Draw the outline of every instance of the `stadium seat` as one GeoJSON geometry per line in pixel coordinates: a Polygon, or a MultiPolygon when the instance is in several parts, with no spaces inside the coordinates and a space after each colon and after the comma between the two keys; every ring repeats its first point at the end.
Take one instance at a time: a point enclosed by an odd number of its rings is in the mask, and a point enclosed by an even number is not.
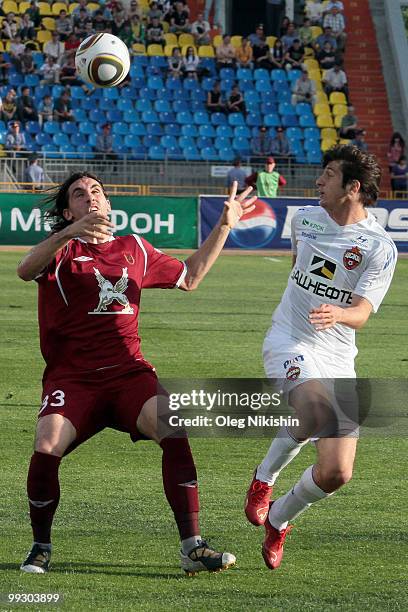
{"type": "Polygon", "coordinates": [[[289,82],[289,83],[293,85],[300,77],[302,73],[302,71],[298,69],[291,69],[293,70],[289,70],[287,74],[287,79],[289,82]]]}
{"type": "Polygon", "coordinates": [[[321,128],[328,127],[334,127],[334,125],[332,117],[330,114],[323,114],[317,116],[316,121],[317,126],[321,128]]]}
{"type": "Polygon", "coordinates": [[[277,37],[272,35],[270,35],[266,37],[266,41],[267,45],[271,48],[273,48],[277,39],[277,37]]]}
{"type": "Polygon", "coordinates": [[[148,157],[153,160],[165,160],[166,156],[166,152],[164,148],[160,146],[157,145],[149,147],[148,152],[148,157]]]}
{"type": "Polygon", "coordinates": [[[335,117],[338,116],[342,116],[342,117],[347,114],[348,110],[347,111],[347,106],[343,104],[334,104],[332,108],[332,112],[335,117]]]}
{"type": "Polygon", "coordinates": [[[232,79],[222,79],[220,83],[220,88],[223,93],[225,93],[230,92],[235,83],[236,82],[232,79]]]}
{"type": "MultiPolygon", "coordinates": [[[[130,124],[130,133],[139,136],[144,136],[147,134],[146,127],[143,123],[129,122],[130,124]]],[[[126,122],[126,117],[125,120],[126,122]]]]}
{"type": "Polygon", "coordinates": [[[124,139],[124,143],[127,147],[132,148],[134,148],[142,146],[141,140],[140,137],[134,134],[127,134],[124,139]]]}
{"type": "Polygon", "coordinates": [[[302,129],[298,127],[289,127],[286,131],[286,135],[289,140],[302,140],[304,135],[302,129]]]}
{"type": "Polygon", "coordinates": [[[342,123],[343,117],[343,115],[336,115],[334,118],[334,125],[336,128],[340,128],[342,123]]]}
{"type": "Polygon", "coordinates": [[[216,136],[216,131],[213,125],[211,124],[202,124],[200,125],[199,126],[199,135],[202,136],[206,137],[210,137],[212,138],[216,136]]]}
{"type": "Polygon", "coordinates": [[[201,154],[198,150],[198,149],[192,146],[188,147],[183,148],[183,154],[186,161],[201,161],[202,159],[201,154]]]}
{"type": "Polygon", "coordinates": [[[315,151],[308,151],[306,155],[307,163],[312,164],[319,164],[320,166],[322,159],[322,155],[320,151],[319,152],[315,151]]]}
{"type": "Polygon", "coordinates": [[[329,102],[327,94],[323,91],[317,91],[316,94],[316,102],[328,104],[329,102]]]}
{"type": "Polygon", "coordinates": [[[255,81],[260,80],[270,80],[270,76],[268,71],[264,68],[256,68],[253,73],[253,78],[254,76],[255,81]]]}
{"type": "Polygon", "coordinates": [[[147,48],[147,55],[151,57],[152,56],[164,56],[164,52],[162,46],[158,44],[149,44],[147,48]]]}
{"type": "Polygon", "coordinates": [[[147,99],[139,98],[135,103],[135,107],[137,111],[142,112],[153,109],[152,101],[147,99]]]}
{"type": "Polygon", "coordinates": [[[231,113],[228,117],[228,121],[229,125],[234,126],[244,126],[245,124],[245,119],[243,114],[241,113],[231,113]]]}
{"type": "Polygon", "coordinates": [[[136,101],[136,105],[138,102],[142,102],[142,103],[147,100],[152,101],[156,99],[157,99],[157,94],[156,90],[153,90],[147,87],[145,87],[140,90],[137,102],[136,101]]]}
{"type": "Polygon", "coordinates": [[[89,135],[95,133],[95,124],[94,124],[87,120],[79,122],[79,129],[81,133],[89,135]]]}
{"type": "Polygon", "coordinates": [[[90,110],[89,117],[90,121],[91,121],[95,123],[102,123],[106,121],[106,113],[98,108],[92,108],[94,109],[90,110]]]}
{"type": "MultiPolygon", "coordinates": [[[[38,134],[41,130],[39,123],[36,121],[28,121],[25,126],[25,130],[30,134],[38,134]]],[[[4,131],[2,130],[1,129],[1,125],[0,127],[0,131],[4,131]]]]}
{"type": "Polygon", "coordinates": [[[43,124],[43,130],[45,133],[54,135],[59,133],[61,128],[59,123],[57,122],[52,121],[48,121],[43,124]]]}
{"type": "Polygon", "coordinates": [[[234,151],[228,148],[223,148],[218,151],[219,158],[221,161],[230,162],[234,161],[235,157],[234,151]]]}
{"type": "Polygon", "coordinates": [[[322,103],[316,103],[313,108],[313,111],[316,116],[321,115],[330,115],[331,111],[330,110],[330,106],[326,104],[322,103]]]}
{"type": "Polygon", "coordinates": [[[229,148],[230,150],[232,145],[231,143],[231,139],[226,137],[219,137],[219,136],[214,139],[214,147],[218,150],[225,148],[223,149],[229,148]]]}
{"type": "Polygon", "coordinates": [[[211,120],[212,124],[216,126],[219,125],[225,125],[227,124],[227,120],[225,114],[216,112],[211,115],[211,120]]]}
{"type": "MultiPolygon", "coordinates": [[[[87,140],[84,134],[78,133],[74,133],[73,135],[72,133],[70,140],[71,140],[71,144],[75,146],[76,147],[87,144],[87,140]]],[[[64,123],[68,123],[70,122],[66,122],[64,123]]]]}
{"type": "MultiPolygon", "coordinates": [[[[94,99],[90,97],[86,97],[83,99],[81,99],[81,108],[82,108],[87,111],[94,110],[96,110],[96,103],[94,99]]],[[[56,97],[53,93],[53,98],[55,99],[56,97]]]]}
{"type": "Polygon", "coordinates": [[[183,124],[185,125],[181,125],[181,132],[183,136],[195,137],[198,136],[198,129],[196,125],[192,124],[183,124]]]}
{"type": "Polygon", "coordinates": [[[268,92],[268,93],[272,91],[272,87],[271,83],[268,78],[268,80],[259,80],[255,81],[255,87],[256,91],[261,92],[268,92]]]}
{"type": "Polygon", "coordinates": [[[166,159],[176,161],[180,161],[184,160],[184,156],[182,150],[178,147],[170,147],[166,149],[166,159]]]}
{"type": "Polygon", "coordinates": [[[296,115],[296,109],[292,104],[285,102],[280,102],[278,106],[278,111],[280,115],[296,115]]]}
{"type": "Polygon", "coordinates": [[[179,124],[175,123],[169,123],[164,126],[164,130],[165,134],[176,136],[180,136],[181,132],[181,130],[179,124]]]}
{"type": "Polygon", "coordinates": [[[329,97],[329,101],[330,105],[340,104],[347,105],[347,100],[345,94],[342,92],[332,92],[329,97]]]}
{"type": "Polygon", "coordinates": [[[253,74],[252,69],[248,68],[238,68],[236,73],[236,77],[238,80],[251,81],[253,80],[253,74]]]}
{"type": "Polygon", "coordinates": [[[93,159],[95,156],[91,145],[86,143],[77,146],[77,153],[76,157],[80,156],[78,157],[85,159],[93,159]]]}
{"type": "Polygon", "coordinates": [[[198,48],[198,57],[203,58],[213,58],[215,57],[215,53],[214,48],[210,45],[203,45],[198,48]]]}
{"type": "Polygon", "coordinates": [[[143,64],[141,64],[147,66],[146,50],[146,46],[142,43],[134,43],[132,46],[132,54],[138,58],[143,58],[143,64]]]}
{"type": "Polygon", "coordinates": [[[191,147],[196,147],[196,141],[193,137],[185,136],[180,136],[178,139],[178,144],[181,149],[185,149],[191,147]]]}
{"type": "Polygon", "coordinates": [[[243,153],[241,154],[250,154],[251,152],[250,142],[248,138],[240,137],[235,137],[232,142],[232,146],[236,151],[241,152],[243,153]]]}
{"type": "Polygon", "coordinates": [[[248,91],[244,93],[244,99],[246,103],[254,102],[259,103],[260,101],[260,97],[259,93],[255,90],[251,90],[253,91],[248,91]]]}
{"type": "Polygon", "coordinates": [[[24,84],[29,87],[37,87],[39,84],[40,80],[38,75],[36,74],[27,74],[29,75],[25,75],[24,84]]]}
{"type": "Polygon", "coordinates": [[[195,124],[198,125],[207,125],[211,124],[210,118],[207,112],[205,111],[197,111],[199,112],[194,112],[193,119],[195,124]]]}
{"type": "Polygon", "coordinates": [[[295,156],[305,156],[305,153],[301,141],[297,140],[293,140],[289,141],[290,153],[295,156]]]}
{"type": "Polygon", "coordinates": [[[127,124],[123,122],[117,122],[113,124],[112,129],[112,134],[117,135],[125,135],[129,133],[129,128],[127,124]]]}
{"type": "Polygon", "coordinates": [[[159,76],[149,76],[147,80],[147,87],[150,89],[156,90],[160,89],[164,87],[164,83],[162,78],[159,76]]]}
{"type": "Polygon", "coordinates": [[[312,109],[310,104],[306,102],[300,102],[295,105],[296,112],[298,115],[311,114],[312,114],[312,109]]]}
{"type": "MultiPolygon", "coordinates": [[[[216,136],[223,137],[228,137],[232,138],[234,134],[234,132],[233,128],[229,125],[224,124],[226,125],[218,125],[216,128],[215,133],[216,131],[216,136]]],[[[239,128],[234,128],[237,129],[239,128]]]]}
{"type": "Polygon", "coordinates": [[[299,120],[297,115],[296,114],[292,115],[286,114],[287,115],[282,115],[282,125],[285,127],[294,127],[299,125],[299,120]]]}
{"type": "Polygon", "coordinates": [[[140,119],[140,115],[137,111],[132,109],[133,110],[125,110],[123,113],[123,121],[130,124],[135,123],[139,123],[140,119]]]}
{"type": "Polygon", "coordinates": [[[79,133],[78,132],[78,127],[75,123],[75,122],[70,121],[66,121],[61,124],[61,131],[66,134],[70,135],[79,133]]]}
{"type": "Polygon", "coordinates": [[[190,109],[192,112],[196,112],[200,111],[201,112],[205,112],[207,111],[206,106],[204,102],[200,100],[191,100],[190,103],[190,109]]]}
{"type": "Polygon", "coordinates": [[[302,127],[306,128],[311,127],[315,127],[316,123],[315,119],[312,115],[306,114],[308,115],[301,115],[299,118],[299,125],[302,127]]]}
{"type": "Polygon", "coordinates": [[[255,126],[259,126],[263,125],[263,120],[261,114],[257,113],[248,113],[246,121],[247,125],[252,127],[255,126]]]}
{"type": "Polygon", "coordinates": [[[157,99],[159,100],[154,101],[153,107],[156,112],[169,112],[173,111],[171,103],[167,100],[161,99],[157,99]]]}
{"type": "Polygon", "coordinates": [[[151,135],[153,136],[160,137],[164,135],[164,130],[161,124],[159,123],[150,123],[152,124],[147,124],[146,127],[147,135],[151,135]]]}
{"type": "Polygon", "coordinates": [[[321,146],[321,150],[324,152],[331,148],[337,144],[337,139],[322,139],[321,146]]]}
{"type": "Polygon", "coordinates": [[[41,132],[35,135],[35,142],[40,146],[46,145],[48,144],[52,144],[52,139],[49,133],[41,132]]]}
{"type": "Polygon", "coordinates": [[[236,78],[236,74],[234,68],[226,67],[228,68],[221,68],[219,74],[220,79],[223,80],[235,80],[236,78]]]}
{"type": "Polygon", "coordinates": [[[238,83],[239,88],[241,92],[242,93],[252,90],[254,85],[252,80],[240,80],[238,83]]]}
{"type": "Polygon", "coordinates": [[[266,102],[262,102],[260,108],[261,112],[264,114],[277,113],[278,111],[278,107],[276,103],[272,101],[268,101],[266,102]]]}
{"type": "Polygon", "coordinates": [[[188,111],[182,111],[177,113],[176,118],[177,122],[181,124],[193,124],[194,122],[192,114],[188,111]]]}
{"type": "Polygon", "coordinates": [[[215,148],[211,147],[206,147],[201,150],[202,159],[206,161],[218,161],[219,157],[218,153],[215,148]]]}
{"type": "Polygon", "coordinates": [[[273,82],[283,83],[287,84],[287,75],[285,70],[281,69],[273,69],[271,73],[271,77],[270,77],[273,82]]]}
{"type": "Polygon", "coordinates": [[[142,121],[147,124],[158,123],[160,122],[158,116],[156,112],[152,110],[146,110],[142,112],[142,121]]]}
{"type": "Polygon", "coordinates": [[[175,115],[176,114],[171,111],[172,112],[163,112],[159,113],[159,119],[162,124],[165,124],[174,123],[176,119],[175,115]]]}
{"type": "Polygon", "coordinates": [[[236,138],[242,137],[249,138],[251,137],[251,133],[249,127],[245,126],[236,126],[234,129],[234,137],[238,137],[236,138]]]}
{"type": "Polygon", "coordinates": [[[213,139],[208,137],[206,137],[198,136],[197,140],[196,141],[197,147],[200,149],[208,148],[213,146],[213,139]]]}
{"type": "Polygon", "coordinates": [[[304,131],[304,138],[307,139],[314,139],[318,141],[320,141],[321,132],[320,131],[317,127],[307,127],[304,131]]]}
{"type": "Polygon", "coordinates": [[[41,151],[44,157],[47,158],[59,158],[60,156],[59,152],[56,151],[56,148],[54,144],[45,144],[41,146],[41,151]]]}
{"type": "Polygon", "coordinates": [[[167,149],[173,147],[178,148],[178,141],[176,137],[168,135],[163,135],[160,140],[160,144],[163,148],[167,149]]]}
{"type": "Polygon", "coordinates": [[[106,115],[108,121],[114,123],[122,120],[122,112],[117,109],[114,109],[107,111],[106,115]]]}

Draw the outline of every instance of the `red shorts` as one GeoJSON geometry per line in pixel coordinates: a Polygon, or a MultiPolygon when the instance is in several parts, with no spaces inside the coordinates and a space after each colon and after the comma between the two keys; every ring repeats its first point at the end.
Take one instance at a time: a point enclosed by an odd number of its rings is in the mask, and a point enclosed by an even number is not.
{"type": "Polygon", "coordinates": [[[136,424],[137,420],[144,403],[149,399],[157,395],[168,395],[167,391],[161,386],[154,371],[149,369],[131,371],[104,381],[103,373],[95,373],[80,379],[71,377],[45,380],[43,386],[42,406],[39,413],[39,418],[51,414],[60,414],[69,420],[76,429],[77,437],[74,443],[67,449],[66,454],[82,443],[107,427],[128,433],[133,441],[147,438],[137,430],[136,424]]]}

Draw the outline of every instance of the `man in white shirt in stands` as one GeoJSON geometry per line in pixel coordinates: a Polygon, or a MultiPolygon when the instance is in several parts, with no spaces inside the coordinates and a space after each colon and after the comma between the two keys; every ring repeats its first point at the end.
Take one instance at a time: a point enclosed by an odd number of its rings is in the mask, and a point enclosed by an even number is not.
{"type": "Polygon", "coordinates": [[[367,208],[375,205],[380,190],[381,170],[375,158],[351,145],[337,145],[325,153],[323,164],[324,170],[316,182],[320,198],[320,206],[300,208],[292,219],[293,266],[282,300],[273,315],[271,327],[267,333],[263,349],[265,372],[284,394],[299,420],[299,426],[282,428],[272,443],[265,457],[256,470],[246,498],[245,512],[248,519],[254,525],[264,524],[266,531],[262,554],[268,568],[277,569],[282,561],[284,540],[291,527],[290,523],[313,504],[330,496],[351,479],[357,444],[359,420],[356,400],[354,360],[356,355],[355,330],[364,326],[372,312],[377,311],[389,288],[397,260],[397,250],[393,242],[367,208]],[[317,461],[305,470],[299,481],[286,494],[270,503],[272,488],[282,469],[292,461],[309,440],[316,441],[317,461]],[[338,388],[339,379],[351,379],[351,394],[341,395],[338,388]]]}
{"type": "Polygon", "coordinates": [[[45,56],[52,56],[57,64],[60,64],[65,51],[65,46],[60,40],[58,32],[55,29],[52,33],[52,38],[44,45],[43,52],[45,56]]]}
{"type": "Polygon", "coordinates": [[[322,80],[326,94],[329,95],[334,91],[339,92],[343,92],[348,100],[348,92],[347,77],[345,73],[342,69],[340,64],[336,63],[334,67],[326,71],[323,76],[322,80]]]}

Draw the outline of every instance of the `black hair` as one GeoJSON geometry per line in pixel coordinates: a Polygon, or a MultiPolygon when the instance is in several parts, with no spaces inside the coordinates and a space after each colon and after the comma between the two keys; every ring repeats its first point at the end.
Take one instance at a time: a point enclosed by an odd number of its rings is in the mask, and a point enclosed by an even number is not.
{"type": "Polygon", "coordinates": [[[334,161],[339,162],[343,177],[342,187],[344,188],[353,181],[357,180],[360,184],[360,198],[363,206],[374,206],[379,196],[381,176],[381,169],[374,155],[362,151],[353,145],[337,145],[326,151],[323,157],[323,167],[325,168],[329,163],[334,161]]]}
{"type": "Polygon", "coordinates": [[[52,203],[52,206],[44,213],[45,220],[49,222],[51,226],[51,233],[55,233],[60,231],[72,223],[73,222],[64,218],[63,211],[69,207],[69,198],[68,194],[70,186],[79,179],[84,178],[90,178],[99,183],[106,198],[107,196],[104,186],[100,178],[96,175],[90,172],[85,171],[71,174],[60,186],[50,191],[44,200],[42,205],[46,206],[52,203]]]}
{"type": "Polygon", "coordinates": [[[404,148],[405,144],[405,142],[400,132],[394,132],[391,137],[390,144],[390,146],[394,145],[396,140],[399,139],[401,142],[401,144],[404,148]]]}

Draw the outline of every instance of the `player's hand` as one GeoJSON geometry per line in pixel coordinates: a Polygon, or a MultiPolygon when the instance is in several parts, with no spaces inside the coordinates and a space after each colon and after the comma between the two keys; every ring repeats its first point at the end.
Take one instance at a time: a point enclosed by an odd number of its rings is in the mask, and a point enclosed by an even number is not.
{"type": "Polygon", "coordinates": [[[66,230],[68,234],[71,238],[78,237],[85,237],[99,239],[104,239],[108,236],[111,236],[115,225],[110,221],[108,217],[96,211],[94,211],[87,214],[67,227],[66,230]]]}
{"type": "Polygon", "coordinates": [[[322,304],[318,307],[313,309],[309,312],[309,322],[312,324],[316,331],[323,331],[332,327],[337,323],[341,322],[343,313],[343,309],[337,306],[332,305],[328,304],[322,304]]]}
{"type": "Polygon", "coordinates": [[[237,192],[238,184],[235,180],[232,185],[228,200],[224,201],[224,209],[220,221],[221,225],[226,225],[231,229],[237,224],[241,217],[255,209],[255,205],[254,203],[258,196],[256,196],[246,199],[252,190],[254,188],[249,187],[239,195],[237,196],[237,192]]]}

